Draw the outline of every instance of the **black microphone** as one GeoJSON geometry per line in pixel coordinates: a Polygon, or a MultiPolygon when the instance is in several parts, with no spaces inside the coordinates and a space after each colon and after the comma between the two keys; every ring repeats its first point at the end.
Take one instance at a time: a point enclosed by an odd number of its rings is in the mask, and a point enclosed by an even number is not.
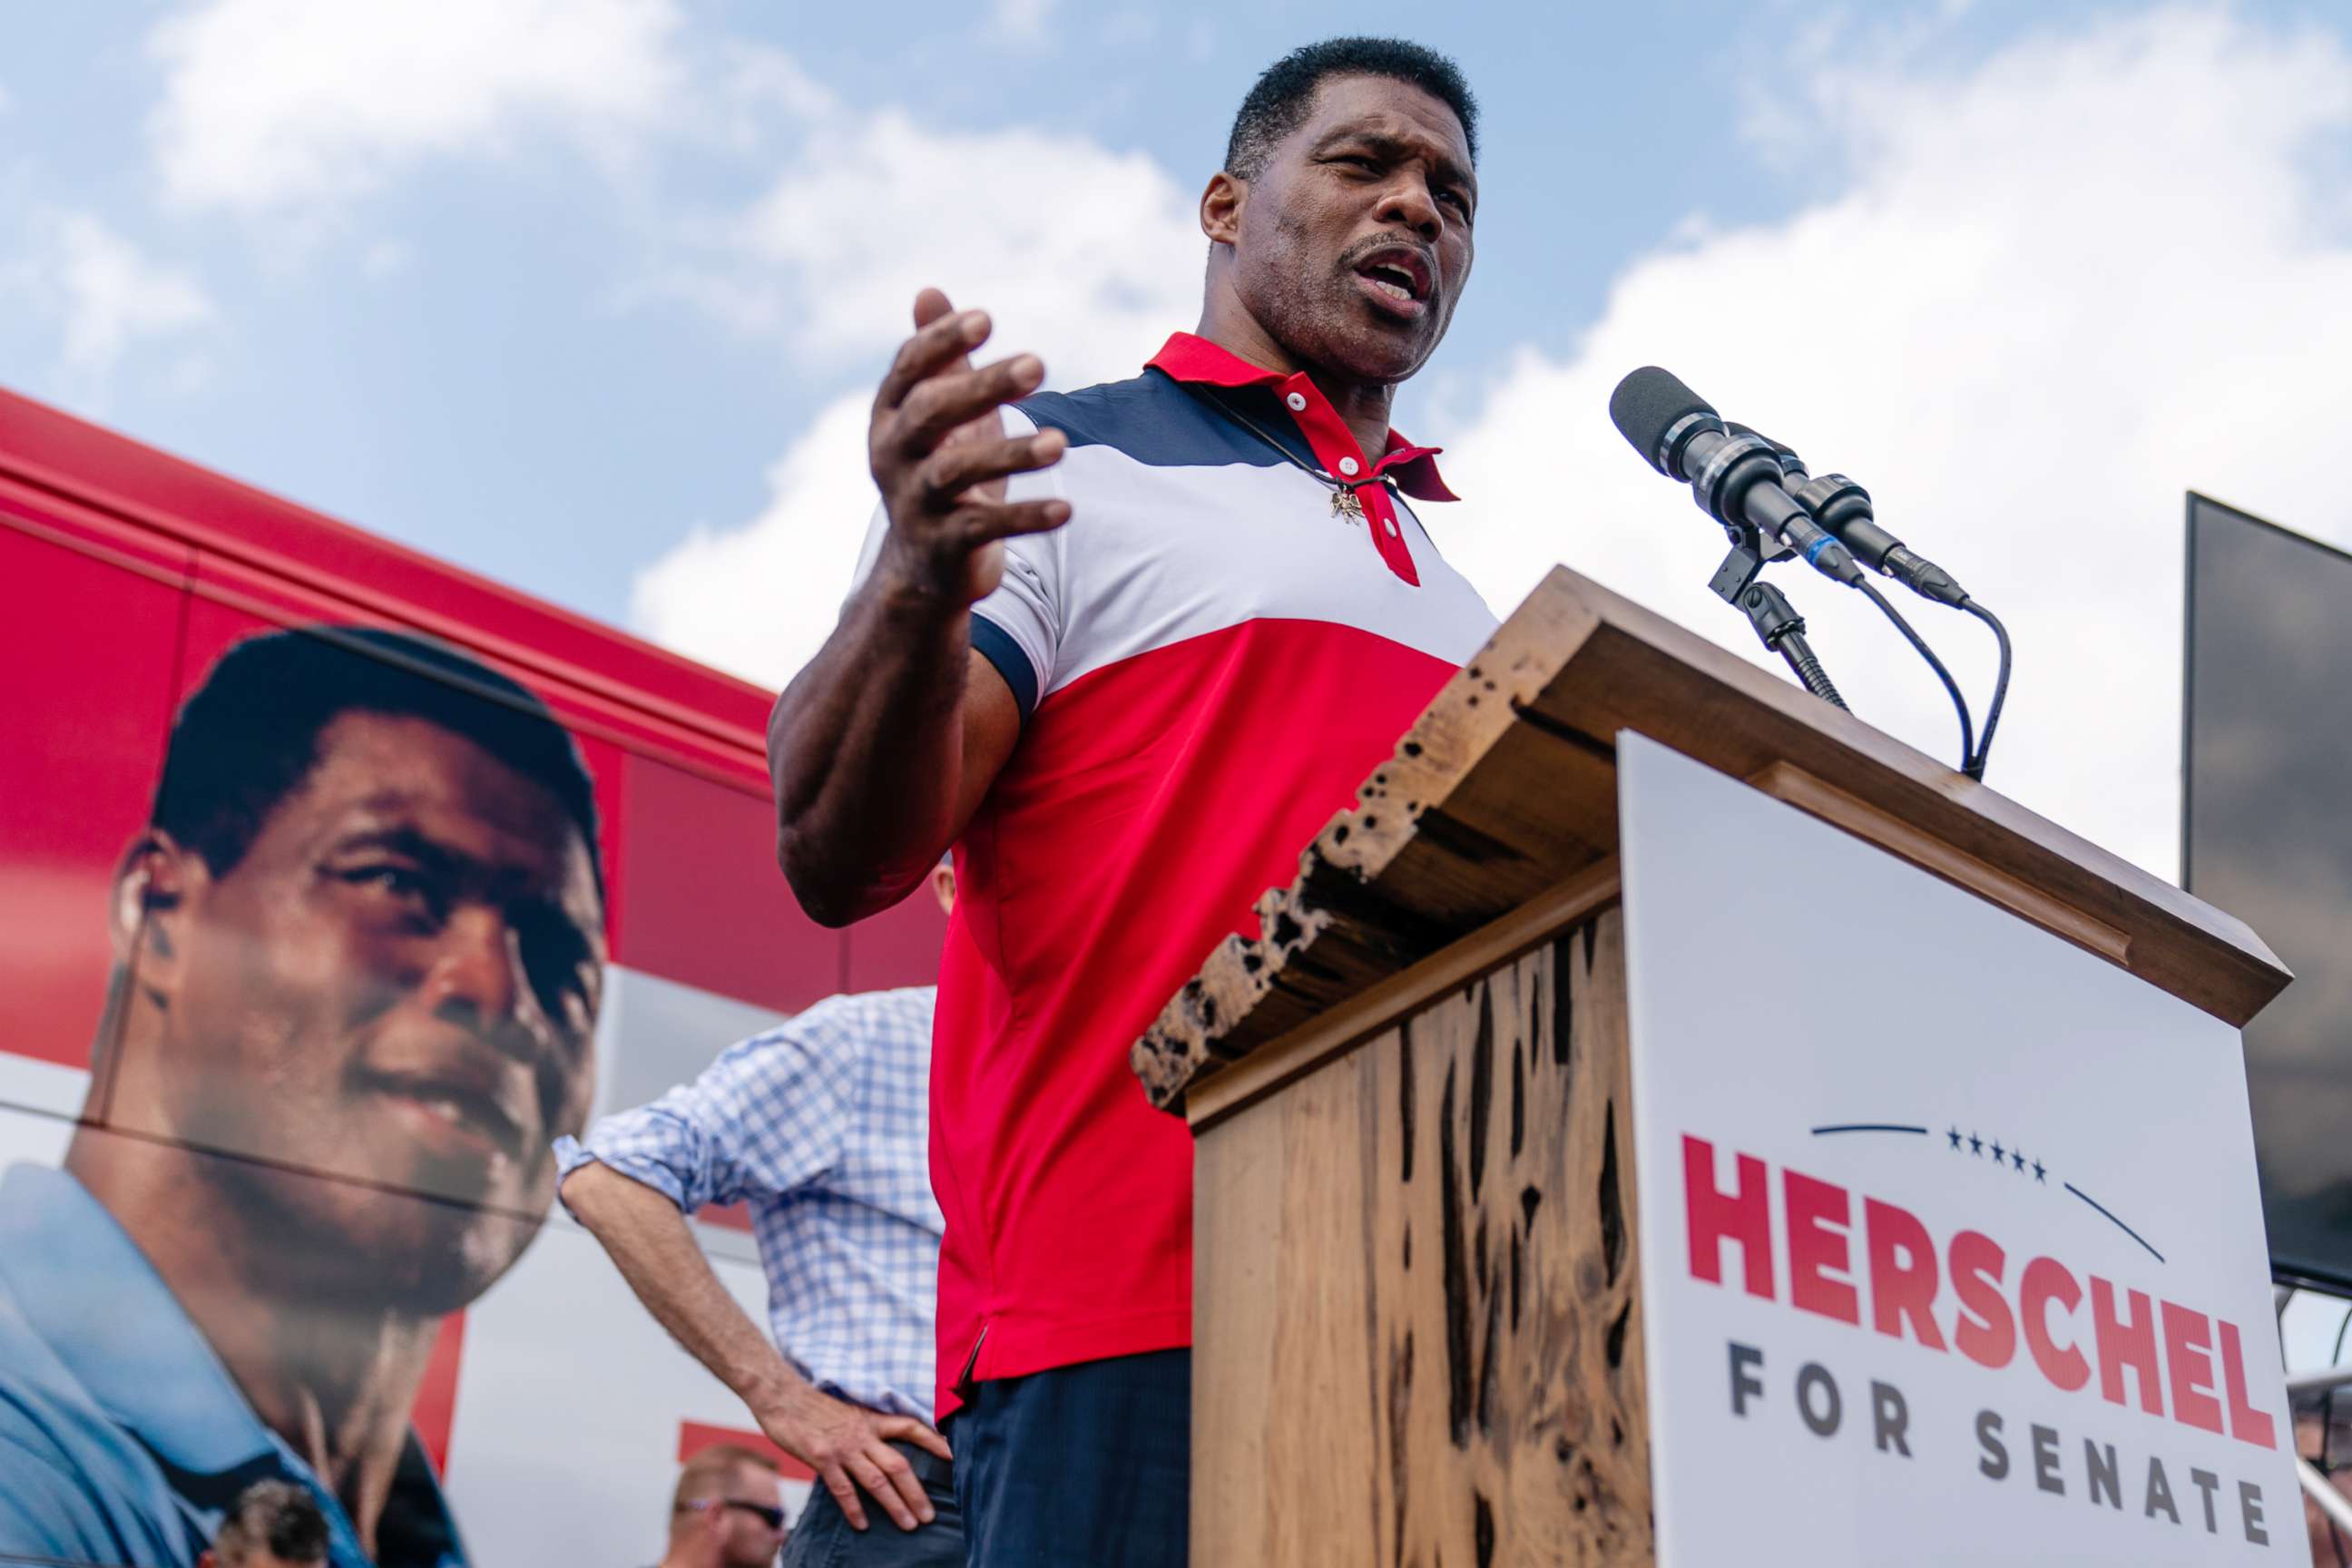
{"type": "Polygon", "coordinates": [[[1822,525],[1836,535],[1865,564],[1929,599],[1954,607],[1967,603],[1970,596],[1945,570],[1906,548],[1901,541],[1875,523],[1871,498],[1863,487],[1840,473],[1803,479],[1790,492],[1822,525]]]}
{"type": "MultiPolygon", "coordinates": [[[[1724,426],[1727,433],[1735,437],[1754,436],[1769,448],[1779,463],[1781,471],[1780,487],[1794,495],[1797,485],[1809,478],[1802,460],[1792,449],[1736,421],[1725,421],[1724,426]]],[[[1761,562],[1769,563],[1790,558],[1794,552],[1788,545],[1759,538],[1756,552],[1761,562]]]]}
{"type": "Polygon", "coordinates": [[[1727,425],[1714,408],[1668,372],[1650,365],[1626,374],[1612,395],[1610,415],[1621,434],[1658,472],[1691,487],[1695,501],[1731,533],[1734,549],[1709,586],[1746,613],[1767,646],[1780,651],[1810,690],[1844,707],[1803,644],[1802,624],[1784,602],[1759,594],[1759,536],[1780,541],[1823,573],[1865,594],[1930,666],[1954,702],[1962,730],[1962,772],[1980,781],[2008,689],[2011,646],[2006,629],[1940,568],[1912,552],[1876,522],[1867,491],[1841,474],[1811,478],[1795,451],[1739,425],[1727,425]],[[1921,595],[1984,620],[1999,640],[2000,662],[1982,740],[1976,742],[1967,702],[1948,670],[1887,599],[1869,584],[1856,557],[1921,595]]]}
{"type": "Polygon", "coordinates": [[[1690,486],[1696,503],[1738,539],[1748,528],[1786,546],[1822,574],[1851,586],[1861,583],[1864,574],[1838,536],[1818,524],[1783,485],[1787,476],[1780,455],[1788,450],[1751,432],[1731,433],[1715,409],[1668,372],[1647,365],[1625,375],[1612,394],[1609,413],[1620,434],[1659,472],[1690,486]]]}
{"type": "Polygon", "coordinates": [[[1726,432],[1735,436],[1753,435],[1760,438],[1780,462],[1782,485],[1813,519],[1836,536],[1863,563],[1936,602],[1957,607],[1970,597],[1948,572],[1909,549],[1874,521],[1874,509],[1866,489],[1842,473],[1811,477],[1801,457],[1787,446],[1736,422],[1725,422],[1726,432]]]}

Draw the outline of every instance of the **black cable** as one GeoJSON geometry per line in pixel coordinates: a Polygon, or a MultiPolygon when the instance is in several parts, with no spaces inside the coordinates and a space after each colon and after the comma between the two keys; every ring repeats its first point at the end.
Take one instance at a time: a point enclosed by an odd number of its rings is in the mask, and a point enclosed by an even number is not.
{"type": "Polygon", "coordinates": [[[1966,772],[1976,752],[1971,716],[1959,688],[1945,665],[1895,606],[1866,580],[1853,585],[1877,605],[1931,667],[1953,701],[1958,717],[1962,738],[1961,766],[1966,772]]]}
{"type": "Polygon", "coordinates": [[[1969,777],[1981,782],[1995,731],[2001,714],[2009,684],[2011,664],[2011,645],[2010,636],[1999,618],[1972,599],[1964,599],[1958,607],[1981,620],[1993,629],[1999,643],[1999,669],[1994,690],[1979,747],[1972,760],[1962,769],[1969,777]]]}

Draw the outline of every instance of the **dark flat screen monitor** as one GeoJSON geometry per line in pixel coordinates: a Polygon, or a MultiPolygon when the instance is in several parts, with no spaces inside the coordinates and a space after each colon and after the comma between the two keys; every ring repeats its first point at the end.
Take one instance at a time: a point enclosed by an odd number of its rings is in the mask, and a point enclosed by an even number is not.
{"type": "Polygon", "coordinates": [[[2244,1042],[2262,1193],[2273,1268],[2281,1278],[2352,1291],[2352,556],[2193,493],[2188,498],[2182,876],[2187,889],[2250,923],[2295,974],[2294,983],[2247,1028],[2244,1042]]]}

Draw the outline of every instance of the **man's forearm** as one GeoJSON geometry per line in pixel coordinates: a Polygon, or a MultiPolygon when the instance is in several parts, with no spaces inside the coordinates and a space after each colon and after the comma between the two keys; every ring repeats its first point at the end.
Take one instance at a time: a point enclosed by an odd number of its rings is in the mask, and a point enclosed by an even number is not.
{"type": "Polygon", "coordinates": [[[755,1411],[772,1405],[783,1392],[803,1381],[720,1282],[696,1242],[686,1218],[664,1194],[600,1163],[590,1163],[573,1171],[563,1182],[564,1203],[604,1247],[638,1299],[685,1349],[755,1411]]]}
{"type": "Polygon", "coordinates": [[[842,925],[887,906],[917,884],[954,832],[963,748],[961,707],[970,660],[969,609],[887,581],[879,572],[857,592],[826,646],[781,695],[769,723],[769,756],[778,816],[778,859],[805,910],[822,924],[842,925]]]}
{"type": "Polygon", "coordinates": [[[768,740],[778,819],[777,857],[805,912],[835,927],[884,909],[912,889],[961,828],[1016,741],[1021,719],[1008,689],[992,689],[977,712],[971,700],[970,609],[1002,581],[1009,539],[1059,529],[1073,513],[1058,495],[1008,500],[1010,477],[1050,469],[1068,447],[1064,432],[1049,429],[1008,437],[1002,411],[1043,384],[1044,364],[1024,353],[974,369],[970,356],[991,331],[983,311],[956,311],[939,289],[923,289],[914,300],[915,333],[901,345],[878,387],[868,434],[868,460],[888,523],[874,567],[816,658],[786,688],[771,717],[768,740]]]}

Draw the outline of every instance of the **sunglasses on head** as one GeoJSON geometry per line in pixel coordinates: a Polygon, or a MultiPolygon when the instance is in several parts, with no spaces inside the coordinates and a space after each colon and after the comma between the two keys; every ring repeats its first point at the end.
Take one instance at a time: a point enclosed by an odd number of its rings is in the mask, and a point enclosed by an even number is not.
{"type": "Polygon", "coordinates": [[[739,1509],[758,1517],[772,1531],[782,1531],[786,1516],[784,1509],[734,1499],[716,1498],[692,1500],[683,1506],[688,1510],[698,1511],[713,1509],[739,1509]]]}

